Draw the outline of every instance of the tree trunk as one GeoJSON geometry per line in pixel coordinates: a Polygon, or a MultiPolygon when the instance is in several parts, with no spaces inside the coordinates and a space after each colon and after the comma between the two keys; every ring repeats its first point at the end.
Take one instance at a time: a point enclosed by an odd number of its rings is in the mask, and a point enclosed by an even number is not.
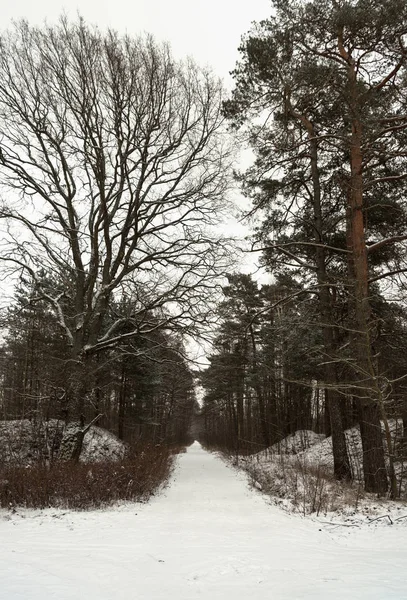
{"type": "Polygon", "coordinates": [[[66,407],[65,420],[65,425],[58,454],[58,460],[78,462],[81,454],[84,436],[83,430],[85,418],[84,414],[85,402],[87,391],[87,377],[89,377],[90,368],[87,368],[85,361],[77,359],[72,361],[73,366],[70,375],[70,384],[68,392],[68,399],[66,407]]]}
{"type": "Polygon", "coordinates": [[[354,308],[354,332],[352,336],[356,362],[355,374],[357,379],[356,385],[358,389],[360,426],[362,439],[365,491],[381,494],[387,493],[388,485],[378,406],[379,398],[375,397],[377,385],[377,380],[372,357],[370,311],[368,276],[368,262],[363,215],[363,164],[362,141],[362,123],[359,114],[359,102],[356,69],[353,59],[348,56],[349,67],[348,72],[352,121],[352,130],[350,144],[350,167],[351,173],[349,183],[347,223],[351,254],[351,264],[353,280],[354,308]]]}
{"type": "Polygon", "coordinates": [[[312,183],[313,181],[313,201],[314,219],[315,255],[317,271],[317,279],[319,287],[319,301],[325,357],[324,364],[325,377],[327,385],[326,392],[326,401],[329,408],[329,412],[334,464],[334,475],[337,480],[351,479],[352,475],[347,449],[340,404],[341,399],[337,389],[338,385],[336,367],[332,361],[336,358],[336,352],[334,334],[334,320],[332,303],[333,303],[329,288],[329,281],[326,268],[326,251],[324,247],[323,222],[321,203],[321,197],[320,178],[318,164],[318,148],[313,124],[308,120],[304,120],[307,128],[310,148],[312,183]]]}
{"type": "Polygon", "coordinates": [[[263,442],[267,449],[270,445],[270,440],[267,415],[264,396],[262,386],[259,379],[258,363],[257,358],[257,348],[253,325],[251,322],[249,329],[252,346],[252,352],[253,356],[252,365],[254,381],[254,388],[256,392],[259,410],[260,425],[263,442]]]}
{"type": "Polygon", "coordinates": [[[125,416],[126,394],[126,383],[125,366],[123,361],[119,393],[118,421],[118,435],[119,439],[124,440],[124,430],[125,416]]]}

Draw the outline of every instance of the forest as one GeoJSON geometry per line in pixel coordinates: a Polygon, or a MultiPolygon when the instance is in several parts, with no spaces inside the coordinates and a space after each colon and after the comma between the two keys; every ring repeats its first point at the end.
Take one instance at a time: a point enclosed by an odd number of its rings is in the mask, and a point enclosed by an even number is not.
{"type": "MultiPolygon", "coordinates": [[[[176,61],[168,47],[147,35],[131,38],[62,17],[57,25],[33,26],[20,20],[0,38],[0,209],[2,281],[14,296],[1,312],[0,417],[4,422],[59,423],[40,455],[46,474],[49,464],[75,466],[83,454],[86,435],[96,425],[113,433],[138,456],[160,446],[171,452],[198,437],[206,448],[237,456],[255,455],[301,430],[331,437],[334,479],[343,483],[361,478],[364,491],[395,499],[405,494],[407,451],[407,253],[407,6],[404,0],[273,0],[271,16],[255,24],[242,38],[230,95],[215,75],[190,60],[176,61]],[[229,238],[222,230],[235,210],[238,192],[247,206],[239,217],[249,230],[246,241],[229,238]],[[358,428],[362,450],[356,473],[346,432],[358,428]],[[245,254],[253,255],[268,283],[239,268],[245,254]],[[191,358],[195,345],[208,348],[205,360],[191,358]],[[250,164],[243,167],[238,154],[250,150],[250,164]],[[204,389],[200,406],[195,392],[204,389]]],[[[0,491],[0,499],[7,504],[10,491],[0,491]]]]}
{"type": "Polygon", "coordinates": [[[251,444],[266,447],[298,429],[307,429],[331,435],[335,478],[352,479],[345,429],[360,426],[365,491],[399,495],[396,468],[405,458],[406,404],[405,321],[406,159],[406,7],[404,2],[328,2],[318,0],[307,4],[275,2],[276,16],[257,24],[241,41],[241,58],[234,72],[235,90],[224,106],[225,115],[250,144],[255,156],[252,166],[238,175],[244,193],[253,201],[250,213],[256,225],[250,248],[260,253],[262,264],[273,277],[273,284],[260,287],[247,275],[231,275],[220,308],[221,323],[205,380],[208,391],[204,406],[210,440],[233,447],[240,442],[248,450],[251,444]]]}

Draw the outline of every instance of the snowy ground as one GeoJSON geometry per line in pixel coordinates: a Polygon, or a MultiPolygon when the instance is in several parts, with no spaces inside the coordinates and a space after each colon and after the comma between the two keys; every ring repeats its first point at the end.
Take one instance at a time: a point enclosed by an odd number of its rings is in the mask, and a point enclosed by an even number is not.
{"type": "Polygon", "coordinates": [[[312,447],[322,442],[325,438],[325,434],[318,434],[310,430],[297,430],[294,434],[290,435],[273,445],[264,452],[268,455],[273,454],[297,454],[306,451],[312,447]]]}
{"type": "MultiPolygon", "coordinates": [[[[62,435],[63,421],[52,420],[36,422],[26,419],[20,420],[0,420],[0,455],[2,462],[18,464],[25,466],[49,459],[56,454],[62,435]],[[59,437],[59,443],[56,442],[59,437]]],[[[85,434],[81,456],[81,461],[86,462],[108,461],[122,460],[126,453],[126,445],[110,432],[104,429],[92,425],[89,431],[85,434]]]]}
{"type": "Polygon", "coordinates": [[[389,426],[395,442],[397,459],[394,464],[400,497],[399,501],[391,501],[386,498],[378,499],[375,494],[364,493],[363,476],[363,454],[362,441],[359,426],[348,429],[345,433],[353,480],[349,485],[335,480],[333,476],[334,467],[333,462],[332,438],[306,430],[299,430],[270,447],[255,454],[229,457],[230,461],[247,472],[253,485],[267,494],[272,502],[289,511],[310,514],[325,515],[331,519],[340,520],[344,526],[368,524],[377,519],[387,521],[391,524],[407,519],[407,466],[402,447],[396,443],[401,439],[403,421],[389,420],[389,426]]]}
{"type": "Polygon", "coordinates": [[[203,451],[197,442],[180,458],[172,485],[148,505],[130,505],[104,511],[82,513],[50,511],[22,512],[15,514],[0,511],[0,600],[195,600],[255,600],[259,599],[292,600],[306,599],[353,600],[407,600],[407,525],[332,529],[323,523],[288,514],[268,504],[264,497],[248,488],[245,476],[230,469],[216,456],[203,451]]]}

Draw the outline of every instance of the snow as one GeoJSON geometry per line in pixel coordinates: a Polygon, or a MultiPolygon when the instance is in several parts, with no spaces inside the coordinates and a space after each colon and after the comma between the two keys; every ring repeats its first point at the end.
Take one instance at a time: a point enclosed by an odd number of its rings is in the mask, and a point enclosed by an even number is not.
{"type": "Polygon", "coordinates": [[[77,513],[51,510],[43,511],[0,512],[0,538],[1,600],[128,600],[132,598],[139,600],[254,600],[268,598],[293,600],[304,599],[401,600],[407,597],[407,526],[402,524],[351,528],[328,525],[323,522],[288,514],[268,503],[265,497],[248,488],[245,475],[229,468],[216,455],[205,452],[196,441],[185,454],[180,455],[173,483],[149,504],[130,504],[107,510],[77,513]]]}
{"type": "MultiPolygon", "coordinates": [[[[363,481],[363,456],[362,441],[359,427],[357,426],[345,431],[346,440],[348,452],[353,478],[359,481],[363,481]]],[[[310,447],[302,453],[303,458],[309,463],[326,467],[333,471],[332,437],[329,437],[310,447]]],[[[402,429],[402,420],[390,419],[389,424],[390,432],[394,443],[395,439],[400,436],[402,429]]],[[[397,476],[406,479],[407,471],[405,465],[396,458],[395,467],[397,476]]],[[[384,447],[386,452],[387,447],[383,436],[384,447]]],[[[384,426],[382,421],[382,431],[384,435],[384,426]]],[[[403,490],[405,486],[403,483],[403,490]]]]}
{"type": "MultiPolygon", "coordinates": [[[[270,447],[255,454],[229,458],[232,464],[245,470],[255,488],[268,494],[271,502],[288,511],[309,514],[325,515],[345,526],[357,526],[370,523],[378,518],[393,523],[407,518],[407,469],[402,460],[394,464],[400,488],[402,501],[391,501],[386,498],[380,499],[363,491],[363,457],[362,442],[359,427],[353,427],[345,432],[349,457],[354,481],[349,483],[339,482],[333,478],[332,438],[305,430],[299,430],[270,447]]],[[[394,441],[402,430],[402,422],[390,419],[389,424],[394,441]]]]}
{"type": "Polygon", "coordinates": [[[298,430],[291,435],[290,435],[268,448],[266,452],[274,454],[297,454],[306,450],[325,439],[325,435],[316,433],[310,430],[298,430]]]}
{"type": "MultiPolygon", "coordinates": [[[[272,459],[282,455],[296,456],[302,461],[315,467],[322,467],[328,472],[333,473],[333,461],[332,438],[309,430],[299,430],[268,448],[252,455],[239,457],[241,461],[245,462],[269,464],[270,468],[272,459]]],[[[362,441],[359,426],[345,430],[345,436],[352,474],[355,481],[363,481],[363,456],[362,441]]],[[[393,441],[399,436],[402,429],[402,421],[388,420],[393,441]]],[[[401,462],[396,462],[395,467],[398,477],[402,476],[406,479],[407,471],[405,465],[401,462]]],[[[384,426],[382,422],[382,428],[384,433],[384,426]]],[[[386,445],[384,440],[384,449],[386,445]]]]}
{"type": "MultiPolygon", "coordinates": [[[[359,427],[354,427],[345,431],[345,435],[348,453],[351,465],[351,469],[354,477],[360,479],[363,477],[362,468],[363,458],[362,443],[360,431],[359,427]]],[[[333,462],[332,439],[333,438],[329,437],[304,452],[304,457],[312,463],[322,465],[328,467],[333,471],[333,462]]]]}
{"type": "Polygon", "coordinates": [[[118,461],[123,459],[126,453],[127,449],[126,445],[112,433],[102,428],[93,425],[85,435],[80,460],[83,462],[118,461]]]}
{"type": "MultiPolygon", "coordinates": [[[[63,422],[52,419],[48,421],[37,422],[25,419],[17,420],[0,421],[0,457],[2,461],[25,465],[31,464],[48,458],[57,452],[58,440],[62,435],[63,422]]],[[[84,462],[113,461],[123,459],[126,452],[126,445],[111,432],[93,425],[85,435],[80,460],[84,462]]]]}

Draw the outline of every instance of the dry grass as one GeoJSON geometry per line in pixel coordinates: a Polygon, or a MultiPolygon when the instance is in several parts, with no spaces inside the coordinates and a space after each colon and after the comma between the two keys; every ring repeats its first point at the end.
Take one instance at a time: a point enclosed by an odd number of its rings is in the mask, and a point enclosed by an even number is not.
{"type": "Polygon", "coordinates": [[[38,464],[25,467],[17,466],[0,466],[0,507],[22,506],[30,508],[60,507],[78,509],[98,508],[120,501],[147,501],[169,477],[173,461],[173,450],[165,446],[144,445],[132,449],[128,457],[119,462],[110,462],[86,464],[62,463],[55,463],[49,466],[38,464]]]}
{"type": "Polygon", "coordinates": [[[275,502],[302,514],[314,514],[318,515],[350,509],[357,510],[360,501],[364,496],[361,485],[356,483],[339,482],[334,479],[329,469],[322,465],[309,464],[303,457],[297,456],[291,457],[280,455],[272,458],[265,462],[257,462],[252,460],[240,461],[239,465],[248,473],[253,485],[272,497],[275,502]]]}

